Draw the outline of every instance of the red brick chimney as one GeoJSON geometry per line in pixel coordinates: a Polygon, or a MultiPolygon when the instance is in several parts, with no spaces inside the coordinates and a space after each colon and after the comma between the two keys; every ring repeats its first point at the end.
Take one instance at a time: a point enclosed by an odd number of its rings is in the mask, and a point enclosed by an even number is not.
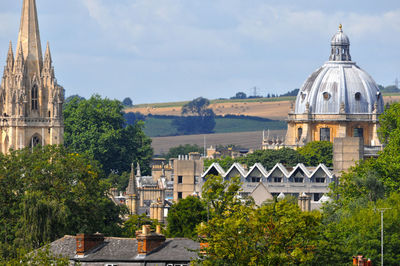
{"type": "Polygon", "coordinates": [[[161,234],[161,228],[158,224],[156,232],[152,232],[150,231],[150,227],[149,225],[145,225],[142,227],[142,231],[137,234],[138,248],[138,254],[141,255],[146,255],[148,254],[155,249],[159,247],[164,243],[166,239],[164,235],[161,234]]]}
{"type": "Polygon", "coordinates": [[[77,234],[76,237],[76,254],[79,255],[83,255],[94,248],[97,247],[104,242],[104,235],[99,233],[97,233],[93,235],[85,234],[77,234]]]}

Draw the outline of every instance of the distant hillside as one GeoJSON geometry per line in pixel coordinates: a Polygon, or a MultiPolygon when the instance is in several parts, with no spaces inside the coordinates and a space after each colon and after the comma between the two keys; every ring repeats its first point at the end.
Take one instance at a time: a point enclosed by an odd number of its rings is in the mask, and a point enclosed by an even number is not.
{"type": "MultiPolygon", "coordinates": [[[[266,118],[252,117],[233,117],[229,116],[225,117],[221,117],[217,116],[215,120],[216,121],[216,125],[214,129],[214,133],[227,133],[240,132],[270,130],[286,130],[288,124],[284,121],[265,119],[266,118]]],[[[172,124],[174,117],[168,116],[148,116],[145,120],[145,126],[144,130],[146,134],[151,137],[173,136],[177,134],[177,129],[172,124]]]]}
{"type": "MultiPolygon", "coordinates": [[[[295,101],[296,97],[291,97],[266,98],[244,99],[214,100],[211,101],[211,107],[216,115],[222,116],[230,114],[235,115],[242,115],[266,118],[277,120],[285,120],[290,109],[291,101],[295,101]]],[[[127,112],[139,112],[146,115],[150,114],[157,115],[169,115],[178,116],[181,112],[181,108],[186,102],[171,102],[169,103],[141,104],[126,109],[127,112]]],[[[400,93],[383,93],[384,97],[383,98],[385,103],[400,102],[400,93]]]]}

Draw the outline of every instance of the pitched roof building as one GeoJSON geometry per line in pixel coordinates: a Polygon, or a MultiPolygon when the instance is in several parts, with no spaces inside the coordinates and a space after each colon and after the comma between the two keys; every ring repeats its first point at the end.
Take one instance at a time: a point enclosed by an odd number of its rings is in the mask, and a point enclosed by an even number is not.
{"type": "Polygon", "coordinates": [[[105,237],[100,234],[90,235],[80,234],[76,236],[66,236],[51,243],[50,250],[54,255],[58,255],[69,258],[71,264],[78,263],[82,265],[162,265],[180,266],[189,265],[191,261],[198,258],[197,252],[200,248],[200,244],[192,240],[183,238],[175,238],[167,239],[159,232],[151,232],[149,226],[144,226],[136,238],[105,237]]]}

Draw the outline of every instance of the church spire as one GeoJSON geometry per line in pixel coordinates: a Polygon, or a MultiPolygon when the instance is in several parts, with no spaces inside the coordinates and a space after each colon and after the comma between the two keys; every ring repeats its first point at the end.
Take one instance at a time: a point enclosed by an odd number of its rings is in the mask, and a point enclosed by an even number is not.
{"type": "Polygon", "coordinates": [[[27,71],[30,77],[34,75],[40,76],[40,71],[42,67],[43,61],[42,54],[38,20],[37,13],[36,4],[35,0],[23,0],[23,4],[21,18],[19,34],[18,36],[17,51],[22,47],[22,49],[27,67],[27,71]]]}
{"type": "Polygon", "coordinates": [[[7,55],[7,59],[6,61],[8,70],[11,71],[13,70],[14,61],[14,57],[12,47],[12,43],[10,40],[8,53],[7,55]]]}
{"type": "Polygon", "coordinates": [[[46,61],[50,62],[51,65],[52,61],[51,55],[49,42],[47,42],[47,44],[45,54],[45,62],[48,62],[46,61]]]}

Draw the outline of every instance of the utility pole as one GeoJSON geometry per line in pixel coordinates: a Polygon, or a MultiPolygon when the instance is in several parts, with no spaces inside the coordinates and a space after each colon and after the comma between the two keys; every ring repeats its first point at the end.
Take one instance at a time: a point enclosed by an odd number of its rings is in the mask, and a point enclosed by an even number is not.
{"type": "Polygon", "coordinates": [[[383,266],[384,264],[384,240],[383,236],[384,232],[383,221],[383,214],[386,210],[390,210],[392,208],[377,208],[379,209],[375,209],[378,210],[381,214],[381,265],[383,266]]]}

